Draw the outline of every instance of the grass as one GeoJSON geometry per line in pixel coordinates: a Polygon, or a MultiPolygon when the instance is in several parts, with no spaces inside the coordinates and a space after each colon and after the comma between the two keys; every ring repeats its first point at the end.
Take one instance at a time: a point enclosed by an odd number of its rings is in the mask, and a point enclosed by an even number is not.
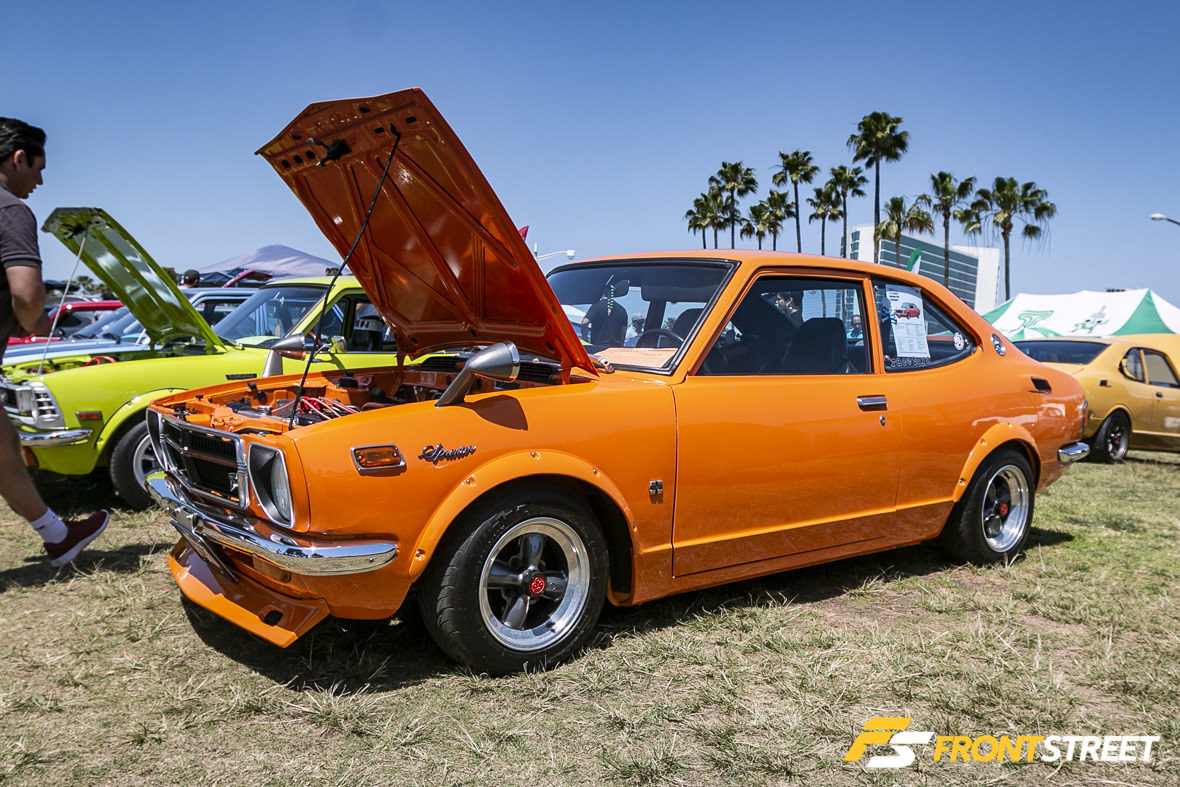
{"type": "MultiPolygon", "coordinates": [[[[1034,533],[1025,555],[1009,567],[983,568],[948,563],[934,549],[918,546],[606,612],[586,653],[548,672],[494,679],[472,674],[443,658],[419,626],[395,621],[383,626],[351,626],[329,620],[287,650],[275,649],[181,600],[164,564],[174,536],[159,514],[115,510],[109,531],[72,567],[55,573],[38,555],[35,534],[0,506],[0,784],[337,783],[392,782],[456,784],[547,780],[554,783],[809,784],[940,782],[1174,784],[1180,781],[1180,605],[1180,460],[1161,454],[1135,454],[1122,466],[1081,465],[1038,499],[1034,533]],[[1161,734],[1152,764],[934,763],[927,747],[905,771],[869,771],[841,759],[868,716],[913,716],[912,728],[959,735],[1161,734]]],[[[53,508],[67,515],[117,503],[101,480],[42,477],[39,482],[53,508]]]]}

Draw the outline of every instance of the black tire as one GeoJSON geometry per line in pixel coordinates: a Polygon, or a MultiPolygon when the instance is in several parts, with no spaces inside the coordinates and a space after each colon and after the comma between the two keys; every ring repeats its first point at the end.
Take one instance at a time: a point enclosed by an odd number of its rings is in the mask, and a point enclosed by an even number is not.
{"type": "Polygon", "coordinates": [[[964,561],[983,564],[1010,562],[1020,551],[1027,541],[1034,511],[1035,485],[1031,468],[1027,458],[1017,450],[1005,449],[990,455],[977,470],[966,493],[954,507],[940,537],[940,544],[951,556],[964,561]]]}
{"type": "Polygon", "coordinates": [[[588,507],[554,487],[534,487],[502,495],[456,521],[439,546],[418,585],[418,602],[423,622],[434,640],[447,655],[479,672],[495,675],[510,674],[532,666],[546,667],[564,659],[585,643],[596,623],[604,603],[608,576],[608,555],[604,536],[588,507]]]}
{"type": "Polygon", "coordinates": [[[1104,420],[1095,435],[1089,457],[1095,462],[1108,464],[1121,463],[1125,459],[1129,444],[1131,432],[1131,421],[1123,411],[1115,411],[1104,420]]]}
{"type": "Polygon", "coordinates": [[[116,492],[129,506],[137,510],[143,510],[152,506],[153,500],[143,483],[142,477],[154,467],[158,467],[149,437],[146,421],[141,421],[123,434],[116,443],[111,453],[109,471],[112,482],[116,492]]]}

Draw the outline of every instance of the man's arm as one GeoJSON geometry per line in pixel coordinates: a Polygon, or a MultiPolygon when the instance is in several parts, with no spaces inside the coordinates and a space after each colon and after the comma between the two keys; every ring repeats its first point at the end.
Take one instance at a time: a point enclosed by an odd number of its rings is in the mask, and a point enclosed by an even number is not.
{"type": "Polygon", "coordinates": [[[41,277],[40,267],[28,265],[12,265],[4,268],[11,294],[14,312],[21,328],[30,335],[47,336],[51,329],[51,324],[44,310],[46,295],[41,277]]]}

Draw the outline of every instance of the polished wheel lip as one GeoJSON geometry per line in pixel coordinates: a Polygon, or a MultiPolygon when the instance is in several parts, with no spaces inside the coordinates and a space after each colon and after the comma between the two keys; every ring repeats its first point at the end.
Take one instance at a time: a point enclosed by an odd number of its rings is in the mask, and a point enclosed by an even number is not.
{"type": "Polygon", "coordinates": [[[990,549],[997,553],[1006,553],[1018,544],[1027,530],[1032,499],[1027,477],[1019,467],[1010,464],[999,467],[987,481],[980,511],[980,517],[985,541],[990,549]]]}
{"type": "Polygon", "coordinates": [[[140,488],[148,492],[146,479],[148,475],[161,470],[149,433],[137,444],[132,456],[132,468],[135,480],[140,488]]]}
{"type": "MultiPolygon", "coordinates": [[[[581,537],[567,522],[551,517],[543,516],[529,518],[513,526],[498,539],[484,560],[477,588],[481,618],[486,630],[500,644],[516,652],[533,652],[549,648],[566,638],[575,628],[588,604],[591,572],[589,552],[581,537]],[[490,594],[503,592],[498,588],[490,586],[489,579],[498,557],[503,553],[517,548],[514,542],[532,534],[545,537],[545,546],[559,549],[565,561],[565,590],[557,605],[544,620],[528,629],[514,628],[502,621],[491,608],[490,594]]],[[[522,585],[539,575],[538,566],[531,565],[520,568],[522,585]]],[[[525,598],[527,594],[521,593],[517,598],[525,598]]]]}

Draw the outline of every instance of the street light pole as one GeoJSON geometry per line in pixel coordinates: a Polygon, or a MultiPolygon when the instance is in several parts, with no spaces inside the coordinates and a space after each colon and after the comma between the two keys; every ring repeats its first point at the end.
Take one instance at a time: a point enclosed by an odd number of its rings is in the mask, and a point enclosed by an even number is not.
{"type": "Polygon", "coordinates": [[[1160,213],[1151,214],[1150,219],[1158,221],[1160,220],[1167,221],[1180,226],[1180,222],[1165,215],[1160,213]]]}

